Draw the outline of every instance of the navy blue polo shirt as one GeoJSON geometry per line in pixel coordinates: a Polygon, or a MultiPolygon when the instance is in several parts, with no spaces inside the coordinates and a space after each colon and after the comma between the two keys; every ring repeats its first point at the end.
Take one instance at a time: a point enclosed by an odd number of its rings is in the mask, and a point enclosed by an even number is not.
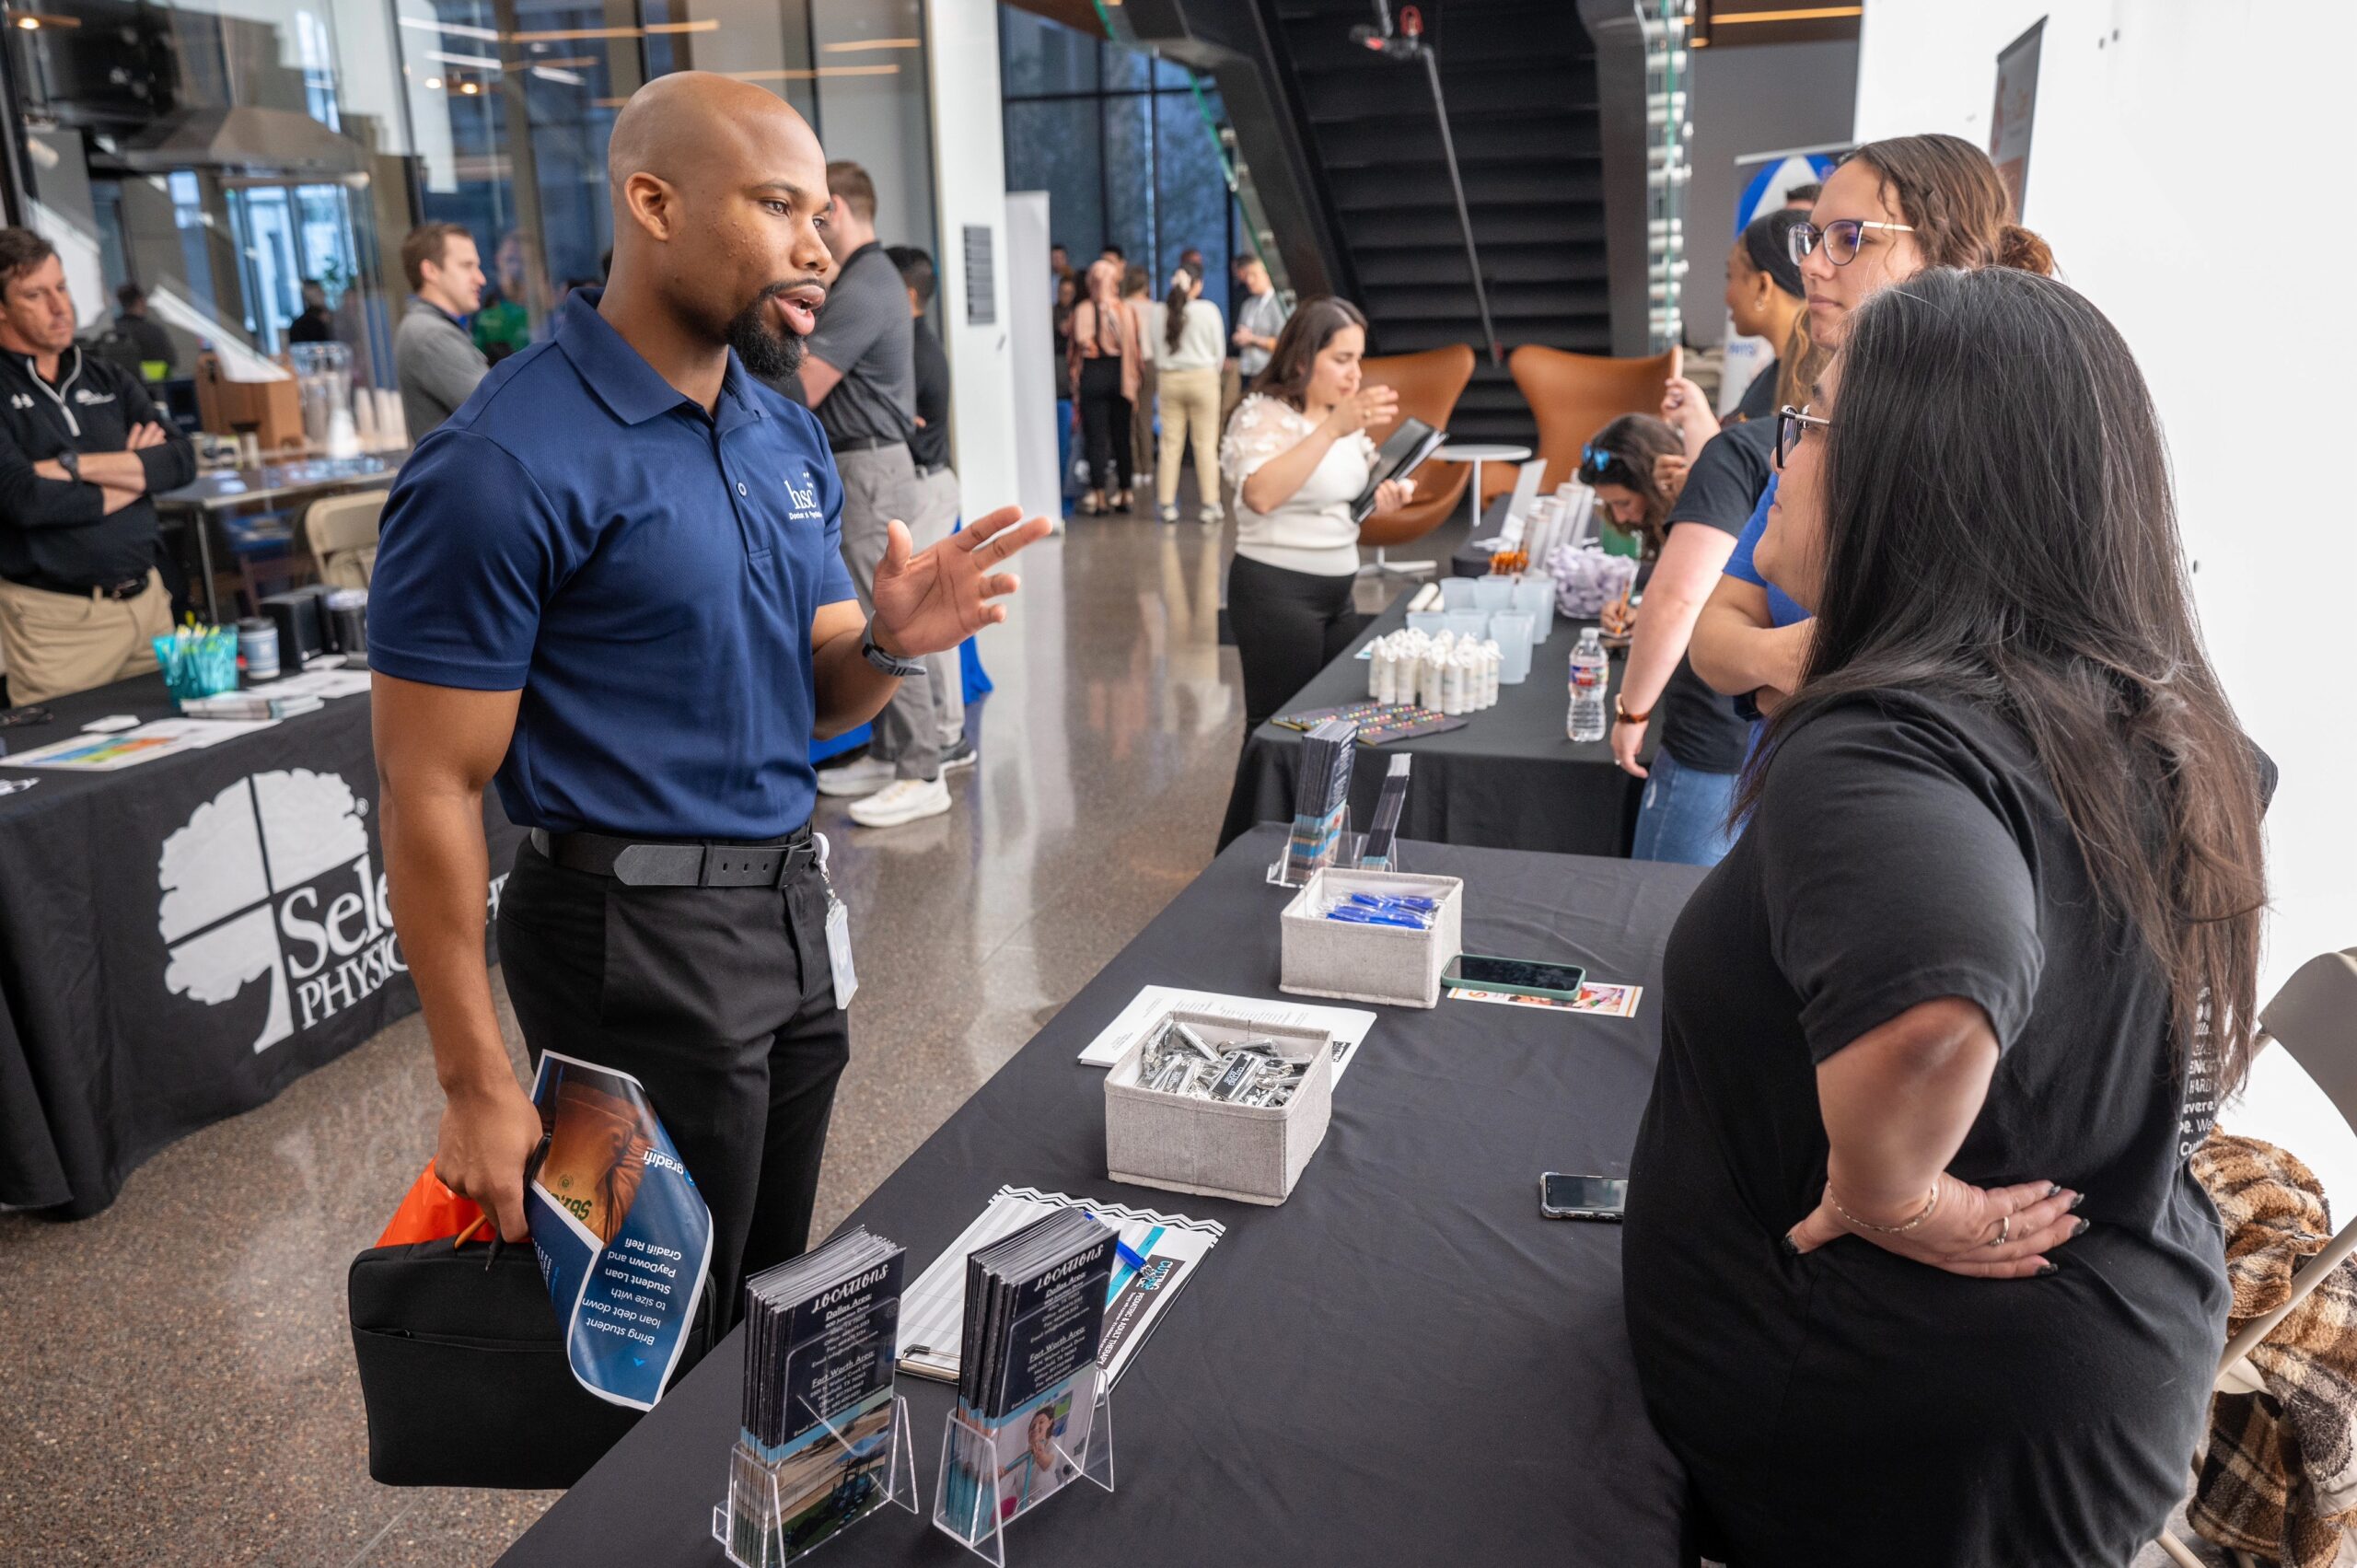
{"type": "Polygon", "coordinates": [[[598,290],[581,290],[559,309],[553,339],[520,351],[494,368],[459,412],[427,436],[403,467],[383,514],[368,615],[371,668],[400,679],[450,688],[522,691],[515,734],[495,782],[509,818],[520,825],[655,838],[754,840],[785,835],[807,819],[814,805],[812,620],[819,606],[855,598],[840,551],[842,485],[816,417],[751,378],[733,354],[712,416],[670,386],[596,313],[598,290]]]}

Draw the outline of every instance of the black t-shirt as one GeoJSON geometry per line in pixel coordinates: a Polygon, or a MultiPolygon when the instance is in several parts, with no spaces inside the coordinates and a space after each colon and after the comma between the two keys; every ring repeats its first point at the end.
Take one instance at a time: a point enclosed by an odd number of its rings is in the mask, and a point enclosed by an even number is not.
{"type": "MultiPolygon", "coordinates": [[[[1668,514],[1667,524],[1700,523],[1739,538],[1772,470],[1773,422],[1754,422],[1730,425],[1709,442],[1690,468],[1684,489],[1668,514]]],[[[1736,715],[1732,700],[1711,690],[1694,672],[1689,661],[1682,658],[1660,699],[1657,722],[1661,746],[1683,767],[1717,773],[1739,772],[1748,747],[1751,724],[1736,715]]]]}
{"type": "Polygon", "coordinates": [[[2178,1062],[2163,967],[2098,898],[2054,790],[2018,729],[1994,708],[1960,698],[1886,691],[1846,700],[1804,720],[1768,761],[1763,794],[1744,835],[1687,902],[1665,949],[1662,1054],[1632,1161],[1623,1253],[1627,1317],[1650,1413],[1747,1562],[2124,1563],[2166,1517],[2204,1423],[2228,1303],[2215,1211],[2187,1167],[2212,1118],[2212,1081],[2178,1062]],[[2003,1051],[1983,1107],[1949,1169],[1986,1188],[2046,1179],[2083,1192],[2090,1231],[2050,1251],[2058,1274],[2014,1283],[1960,1278],[1846,1237],[1804,1257],[1785,1253],[1780,1240],[1821,1198],[1829,1153],[1815,1079],[1817,1065],[1917,1004],[1953,995],[1980,1005],[2003,1051]],[[1794,1502],[1827,1454],[1840,1455],[1843,1491],[1874,1507],[1798,1508],[1794,1502]]]}
{"type": "Polygon", "coordinates": [[[1778,362],[1771,361],[1749,383],[1733,413],[1743,422],[1754,422],[1768,419],[1777,412],[1775,394],[1780,366],[1778,362]]]}
{"type": "Polygon", "coordinates": [[[950,373],[944,348],[929,323],[920,317],[914,322],[913,349],[916,414],[922,423],[912,431],[909,443],[912,459],[920,468],[947,467],[949,460],[950,373]]]}

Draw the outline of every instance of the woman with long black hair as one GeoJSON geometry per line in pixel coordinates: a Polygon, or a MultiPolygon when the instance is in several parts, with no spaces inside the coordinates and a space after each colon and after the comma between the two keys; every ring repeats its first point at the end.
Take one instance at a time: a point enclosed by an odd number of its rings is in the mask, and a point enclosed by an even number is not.
{"type": "Polygon", "coordinates": [[[2119,332],[2077,293],[2028,272],[1926,270],[1860,304],[1810,409],[1779,414],[1780,484],[1756,563],[1817,619],[1807,662],[1744,776],[1745,834],[1686,904],[1666,951],[1664,1047],[1633,1160],[1623,1254],[1628,1323],[1650,1414],[1689,1473],[1704,1552],[1745,1568],[2127,1563],[2182,1496],[2209,1401],[2228,1304],[2216,1214],[2186,1162],[2249,1063],[2256,1016],[2264,761],[2240,730],[2206,656],[2190,606],[2162,436],[2144,381],[2119,332]]]}

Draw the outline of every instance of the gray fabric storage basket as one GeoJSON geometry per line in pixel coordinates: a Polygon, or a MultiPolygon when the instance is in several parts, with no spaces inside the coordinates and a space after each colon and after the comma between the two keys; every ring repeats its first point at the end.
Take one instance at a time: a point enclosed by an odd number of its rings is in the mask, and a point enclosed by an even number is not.
{"type": "Polygon", "coordinates": [[[1443,970],[1461,952],[1462,879],[1449,877],[1329,867],[1318,870],[1281,914],[1281,989],[1285,993],[1430,1009],[1438,1004],[1443,970]],[[1435,898],[1442,901],[1432,926],[1424,930],[1353,923],[1322,918],[1317,912],[1353,892],[1435,898]]]}
{"type": "Polygon", "coordinates": [[[1107,1074],[1105,1093],[1109,1177],[1111,1180],[1271,1205],[1283,1202],[1327,1131],[1330,1111],[1332,1053],[1329,1034],[1303,1027],[1253,1024],[1179,1008],[1154,1021],[1107,1074]],[[1185,1022],[1213,1046],[1250,1038],[1271,1039],[1289,1059],[1311,1058],[1311,1064],[1289,1103],[1281,1108],[1232,1105],[1156,1091],[1138,1084],[1145,1045],[1159,1034],[1166,1018],[1185,1022]]]}

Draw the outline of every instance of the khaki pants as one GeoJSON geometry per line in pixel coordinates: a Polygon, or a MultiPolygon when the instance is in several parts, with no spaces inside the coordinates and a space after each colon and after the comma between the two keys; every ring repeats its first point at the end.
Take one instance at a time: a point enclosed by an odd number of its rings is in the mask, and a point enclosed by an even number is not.
{"type": "Polygon", "coordinates": [[[158,573],[149,570],[145,591],[126,601],[56,593],[0,580],[0,658],[4,658],[11,700],[17,704],[36,703],[99,687],[158,668],[150,640],[171,631],[170,601],[158,573]]]}
{"type": "Polygon", "coordinates": [[[1217,452],[1220,425],[1220,372],[1211,368],[1163,369],[1159,375],[1159,399],[1162,427],[1157,484],[1157,504],[1166,508],[1175,505],[1182,461],[1189,441],[1192,440],[1200,505],[1216,508],[1220,504],[1217,452]]]}
{"type": "MultiPolygon", "coordinates": [[[[946,467],[918,476],[919,504],[915,514],[908,518],[914,548],[919,552],[950,538],[960,509],[960,493],[955,470],[946,467]]],[[[964,712],[961,655],[957,648],[924,657],[930,675],[935,717],[943,747],[951,749],[963,734],[964,712]]]]}
{"type": "MultiPolygon", "coordinates": [[[[911,523],[923,511],[919,482],[908,447],[898,445],[836,454],[836,466],[842,484],[842,552],[865,612],[873,615],[873,577],[888,543],[888,523],[895,518],[911,523]]],[[[893,697],[875,719],[870,756],[893,763],[899,780],[926,780],[939,776],[941,746],[928,672],[902,679],[893,697]]]]}
{"type": "Polygon", "coordinates": [[[1132,448],[1132,470],[1140,490],[1145,487],[1145,478],[1156,471],[1156,440],[1154,428],[1157,385],[1157,366],[1153,361],[1143,361],[1139,366],[1139,383],[1131,423],[1132,448]]]}

